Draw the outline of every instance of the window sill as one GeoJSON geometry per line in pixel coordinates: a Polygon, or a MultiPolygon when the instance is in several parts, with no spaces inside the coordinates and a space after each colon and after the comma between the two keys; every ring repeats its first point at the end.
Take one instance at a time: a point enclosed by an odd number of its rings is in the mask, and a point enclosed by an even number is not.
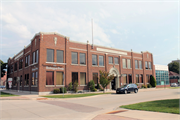
{"type": "Polygon", "coordinates": [[[80,64],[80,66],[86,66],[86,64],[80,64]]]}
{"type": "Polygon", "coordinates": [[[36,63],[34,63],[28,66],[32,66],[38,64],[38,62],[36,63]]]}
{"type": "Polygon", "coordinates": [[[98,66],[101,67],[106,67],[104,66],[98,66]]]}
{"type": "Polygon", "coordinates": [[[23,70],[21,69],[23,68],[19,69],[19,71],[23,70]]]}
{"type": "Polygon", "coordinates": [[[116,64],[114,65],[118,65],[120,64],[116,64]]]}
{"type": "Polygon", "coordinates": [[[75,65],[78,66],[80,64],[72,64],[71,62],[71,65],[75,65]]]}
{"type": "Polygon", "coordinates": [[[113,65],[113,63],[108,63],[111,65],[113,65]]]}
{"type": "Polygon", "coordinates": [[[64,87],[64,85],[54,85],[57,87],[64,87]]]}
{"type": "Polygon", "coordinates": [[[23,86],[26,87],[30,87],[28,86],[23,86]]]}
{"type": "Polygon", "coordinates": [[[98,67],[98,65],[92,65],[92,67],[98,67]]]}
{"type": "Polygon", "coordinates": [[[37,87],[37,85],[33,85],[30,87],[37,87]]]}
{"type": "Polygon", "coordinates": [[[52,62],[45,62],[48,64],[57,64],[66,65],[66,63],[62,63],[52,62]]]}
{"type": "Polygon", "coordinates": [[[55,85],[45,85],[45,87],[55,87],[55,85]]]}
{"type": "Polygon", "coordinates": [[[28,66],[24,67],[26,68],[30,67],[28,66]]]}

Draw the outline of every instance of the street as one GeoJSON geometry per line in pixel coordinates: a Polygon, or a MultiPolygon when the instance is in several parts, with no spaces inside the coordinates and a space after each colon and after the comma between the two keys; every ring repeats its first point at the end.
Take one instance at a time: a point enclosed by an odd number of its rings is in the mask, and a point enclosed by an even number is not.
{"type": "MultiPolygon", "coordinates": [[[[78,98],[63,99],[43,100],[1,100],[0,103],[0,115],[2,120],[56,120],[60,120],[58,119],[67,120],[89,120],[94,118],[98,115],[113,111],[114,110],[118,110],[119,106],[129,104],[137,103],[147,101],[157,100],[164,99],[169,99],[180,98],[180,89],[158,89],[154,91],[138,92],[137,94],[133,93],[129,94],[113,94],[99,95],[90,97],[78,98]]],[[[177,114],[177,118],[179,117],[177,114]]]]}

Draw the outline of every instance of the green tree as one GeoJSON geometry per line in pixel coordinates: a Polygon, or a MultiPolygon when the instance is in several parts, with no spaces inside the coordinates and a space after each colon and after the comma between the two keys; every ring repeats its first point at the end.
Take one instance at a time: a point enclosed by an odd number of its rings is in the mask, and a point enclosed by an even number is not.
{"type": "Polygon", "coordinates": [[[104,94],[105,93],[105,89],[110,82],[114,79],[114,76],[113,75],[109,75],[109,72],[99,70],[101,71],[98,72],[100,72],[100,76],[99,80],[100,78],[100,83],[104,90],[104,94]]]}
{"type": "Polygon", "coordinates": [[[89,87],[91,91],[95,91],[95,84],[93,80],[92,80],[88,83],[88,87],[89,87]]]}
{"type": "Polygon", "coordinates": [[[6,71],[4,70],[7,69],[7,63],[5,63],[1,60],[0,59],[1,64],[0,68],[1,66],[1,77],[3,77],[4,76],[6,71]]]}
{"type": "Polygon", "coordinates": [[[154,76],[151,75],[150,78],[150,84],[152,87],[156,87],[156,81],[154,77],[154,76]]]}
{"type": "Polygon", "coordinates": [[[179,63],[177,62],[173,62],[168,64],[169,71],[172,71],[179,74],[179,68],[180,70],[179,65],[179,63]]]}
{"type": "Polygon", "coordinates": [[[68,86],[68,90],[71,91],[73,89],[72,82],[70,82],[68,86]]]}
{"type": "Polygon", "coordinates": [[[78,82],[75,81],[73,85],[73,89],[75,93],[78,91],[78,82]]]}

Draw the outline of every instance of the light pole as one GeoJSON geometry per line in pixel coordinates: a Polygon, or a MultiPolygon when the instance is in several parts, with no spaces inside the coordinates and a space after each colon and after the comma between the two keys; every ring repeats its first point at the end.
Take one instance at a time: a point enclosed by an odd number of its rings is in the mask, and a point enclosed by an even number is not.
{"type": "Polygon", "coordinates": [[[63,99],[64,97],[64,85],[65,87],[64,82],[64,73],[63,76],[63,99]]]}

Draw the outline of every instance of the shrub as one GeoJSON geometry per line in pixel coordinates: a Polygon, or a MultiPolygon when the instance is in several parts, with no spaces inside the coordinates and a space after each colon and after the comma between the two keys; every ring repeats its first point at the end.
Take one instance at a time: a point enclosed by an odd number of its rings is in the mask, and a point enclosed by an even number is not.
{"type": "Polygon", "coordinates": [[[58,94],[56,93],[60,93],[60,90],[59,89],[55,89],[54,88],[53,93],[58,94]]]}
{"type": "Polygon", "coordinates": [[[73,88],[72,83],[73,82],[69,83],[68,88],[68,89],[70,92],[73,88]]]}
{"type": "MultiPolygon", "coordinates": [[[[92,80],[88,83],[88,87],[89,87],[91,91],[95,91],[95,84],[93,80],[92,80]]],[[[97,92],[97,89],[96,90],[97,92]]]]}
{"type": "Polygon", "coordinates": [[[152,87],[151,84],[148,84],[147,87],[150,88],[152,87]]]}
{"type": "Polygon", "coordinates": [[[78,91],[78,82],[74,82],[73,89],[75,93],[78,91]]]}
{"type": "Polygon", "coordinates": [[[99,89],[100,89],[100,84],[98,83],[96,88],[99,89]]]}
{"type": "Polygon", "coordinates": [[[138,88],[138,85],[139,84],[135,83],[137,86],[138,88]]]}
{"type": "Polygon", "coordinates": [[[82,91],[78,91],[78,93],[84,93],[82,91]]]}
{"type": "Polygon", "coordinates": [[[142,85],[141,88],[147,88],[147,85],[142,85]]]}
{"type": "Polygon", "coordinates": [[[152,87],[156,87],[156,81],[154,77],[154,76],[151,75],[150,78],[150,83],[152,87]]]}
{"type": "Polygon", "coordinates": [[[66,87],[65,87],[61,87],[60,89],[60,93],[63,93],[63,88],[64,88],[64,93],[67,93],[67,91],[66,87]]]}

